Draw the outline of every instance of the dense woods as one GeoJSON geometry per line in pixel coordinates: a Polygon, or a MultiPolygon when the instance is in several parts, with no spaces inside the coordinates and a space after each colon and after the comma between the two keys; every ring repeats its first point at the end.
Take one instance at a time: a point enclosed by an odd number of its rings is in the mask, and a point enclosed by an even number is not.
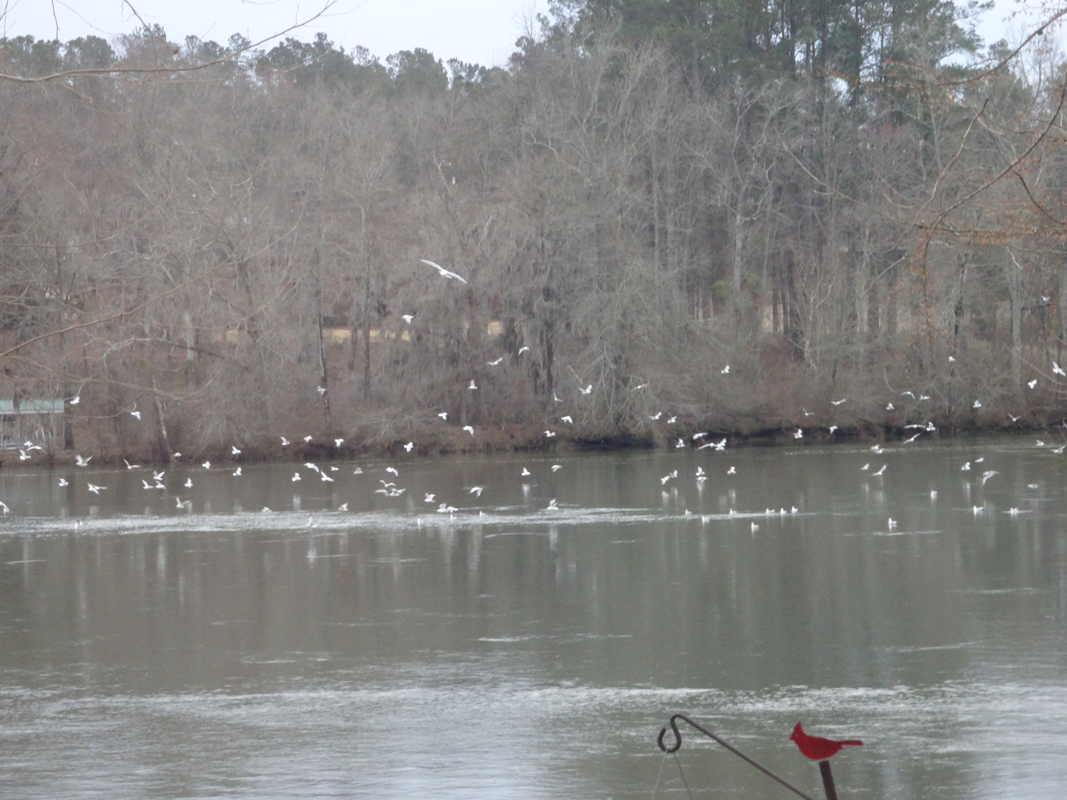
{"type": "Polygon", "coordinates": [[[146,28],[112,42],[90,37],[63,42],[20,37],[0,41],[0,397],[66,401],[49,447],[155,454],[276,447],[281,436],[387,447],[413,439],[423,448],[540,440],[546,427],[564,440],[673,442],[700,430],[745,434],[837,424],[844,431],[892,431],[927,421],[954,429],[1052,424],[1067,415],[1067,378],[1053,373],[1067,337],[1065,71],[1055,44],[1056,11],[1016,49],[978,41],[971,26],[976,9],[933,0],[781,0],[741,4],[719,0],[557,0],[501,69],[442,60],[419,48],[379,59],[360,47],[346,53],[324,35],[254,48],[238,35],[221,44],[146,28]],[[427,259],[467,280],[445,279],[427,259]]]}

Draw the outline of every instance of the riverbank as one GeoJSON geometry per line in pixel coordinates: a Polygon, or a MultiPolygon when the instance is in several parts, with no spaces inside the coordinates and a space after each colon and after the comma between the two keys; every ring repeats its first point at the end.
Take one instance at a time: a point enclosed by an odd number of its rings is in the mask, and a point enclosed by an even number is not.
{"type": "Polygon", "coordinates": [[[343,432],[280,436],[266,440],[220,442],[186,451],[119,447],[55,449],[28,440],[18,447],[0,452],[0,468],[7,470],[27,467],[75,465],[79,457],[92,459],[95,464],[167,464],[178,460],[238,464],[349,460],[411,456],[422,457],[513,452],[574,452],[604,450],[697,448],[726,440],[726,446],[796,446],[853,442],[891,443],[921,439],[1008,433],[1050,433],[1050,427],[1029,425],[1018,419],[1007,425],[939,425],[932,421],[896,425],[869,423],[848,426],[824,425],[751,428],[747,430],[706,429],[666,421],[645,431],[590,432],[559,422],[547,428],[531,424],[497,424],[461,427],[448,424],[423,423],[384,427],[379,425],[347,435],[343,432]]]}

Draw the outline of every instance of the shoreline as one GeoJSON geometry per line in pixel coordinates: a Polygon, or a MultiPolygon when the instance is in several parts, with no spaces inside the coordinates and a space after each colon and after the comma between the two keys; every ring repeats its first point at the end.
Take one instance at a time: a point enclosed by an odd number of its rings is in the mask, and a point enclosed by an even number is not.
{"type": "MultiPolygon", "coordinates": [[[[432,457],[513,452],[575,452],[692,449],[725,438],[729,447],[776,447],[808,444],[904,442],[918,431],[898,425],[871,425],[838,428],[832,433],[827,426],[800,428],[804,435],[796,437],[796,427],[768,427],[754,431],[700,430],[686,426],[644,433],[621,431],[600,436],[556,428],[554,437],[547,437],[540,426],[508,424],[484,425],[473,434],[451,426],[444,430],[386,438],[379,435],[360,441],[335,441],[343,437],[324,434],[306,441],[298,436],[284,446],[281,441],[242,443],[235,455],[229,442],[203,447],[191,453],[112,449],[92,452],[87,448],[55,451],[35,450],[24,460],[18,448],[0,452],[0,469],[5,470],[45,466],[64,467],[75,465],[77,456],[92,458],[97,465],[121,465],[130,460],[144,466],[208,460],[222,464],[260,464],[283,461],[334,461],[406,456],[405,444],[412,443],[412,456],[432,457]]],[[[1021,435],[1052,430],[1050,426],[1037,427],[1015,423],[1010,426],[988,427],[979,426],[922,428],[922,438],[949,439],[1002,434],[1021,435]]]]}

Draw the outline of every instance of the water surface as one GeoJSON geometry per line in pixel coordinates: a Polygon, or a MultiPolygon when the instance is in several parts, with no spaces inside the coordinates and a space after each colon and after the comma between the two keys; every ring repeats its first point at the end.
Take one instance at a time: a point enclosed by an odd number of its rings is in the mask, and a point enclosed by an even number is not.
{"type": "Polygon", "coordinates": [[[815,797],[821,792],[817,770],[787,738],[799,718],[811,732],[866,741],[833,759],[841,796],[900,798],[1036,798],[1061,794],[1067,783],[1067,540],[1064,458],[1026,438],[887,446],[881,454],[859,446],[446,459],[320,464],[320,473],[299,464],[169,468],[157,490],[150,470],[65,469],[0,473],[0,497],[12,509],[0,522],[0,795],[7,797],[653,797],[695,796],[788,796],[764,776],[687,730],[678,758],[662,756],[654,739],[672,712],[686,712],[815,797]]]}

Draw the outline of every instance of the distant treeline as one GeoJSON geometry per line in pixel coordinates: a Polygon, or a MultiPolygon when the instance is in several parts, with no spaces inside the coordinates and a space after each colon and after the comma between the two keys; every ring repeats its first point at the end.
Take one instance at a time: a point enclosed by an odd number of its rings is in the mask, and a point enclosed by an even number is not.
{"type": "Polygon", "coordinates": [[[910,422],[968,429],[1047,424],[1067,416],[1067,378],[1053,372],[1067,334],[1065,68],[1053,44],[1057,15],[1018,49],[978,41],[967,10],[946,2],[663,0],[557,0],[502,68],[441,61],[420,48],[378,59],[362,47],[346,52],[323,35],[255,49],[239,35],[222,44],[148,28],[110,42],[92,36],[64,42],[0,38],[0,398],[69,400],[53,447],[170,454],[314,433],[392,442],[448,428],[556,430],[560,439],[661,441],[705,430],[742,433],[835,424],[844,430],[900,430],[910,422]]]}

